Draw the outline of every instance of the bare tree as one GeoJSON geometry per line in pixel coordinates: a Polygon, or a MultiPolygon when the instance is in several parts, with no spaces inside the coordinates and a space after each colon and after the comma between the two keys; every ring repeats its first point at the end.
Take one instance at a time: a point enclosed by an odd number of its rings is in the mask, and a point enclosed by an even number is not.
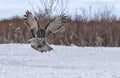
{"type": "Polygon", "coordinates": [[[40,0],[39,6],[37,6],[38,12],[34,10],[34,8],[32,4],[30,2],[30,6],[31,5],[34,12],[37,18],[38,16],[38,18],[45,17],[43,18],[47,17],[45,18],[50,18],[54,16],[55,15],[59,14],[63,15],[67,10],[67,6],[69,1],[67,0],[62,1],[64,0],[40,0]]]}
{"type": "Polygon", "coordinates": [[[49,18],[47,17],[51,18],[49,17],[54,14],[54,13],[57,9],[59,1],[60,0],[40,0],[40,6],[37,6],[38,10],[39,11],[34,13],[38,16],[37,17],[41,18],[39,17],[45,17],[49,18]]]}

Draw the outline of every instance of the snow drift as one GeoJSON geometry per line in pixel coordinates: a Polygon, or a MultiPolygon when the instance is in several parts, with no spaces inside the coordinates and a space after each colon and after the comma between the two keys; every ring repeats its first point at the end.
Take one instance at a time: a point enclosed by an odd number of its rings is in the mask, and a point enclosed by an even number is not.
{"type": "Polygon", "coordinates": [[[43,53],[38,52],[31,48],[29,44],[0,44],[0,78],[120,78],[120,48],[104,47],[86,47],[68,46],[59,46],[51,45],[54,50],[49,52],[43,53]]]}

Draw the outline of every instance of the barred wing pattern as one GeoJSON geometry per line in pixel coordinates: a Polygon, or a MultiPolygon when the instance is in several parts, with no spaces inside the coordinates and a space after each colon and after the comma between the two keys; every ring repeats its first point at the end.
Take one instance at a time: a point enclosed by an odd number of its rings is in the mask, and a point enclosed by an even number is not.
{"type": "Polygon", "coordinates": [[[34,38],[37,37],[37,34],[36,34],[38,30],[38,24],[37,20],[30,11],[26,11],[26,14],[24,16],[24,21],[26,25],[30,28],[32,35],[34,38]]]}
{"type": "Polygon", "coordinates": [[[55,33],[61,29],[61,28],[65,27],[66,23],[66,16],[65,15],[61,15],[55,18],[49,23],[47,25],[45,28],[46,29],[42,29],[38,28],[40,27],[37,21],[37,20],[30,11],[27,11],[25,15],[24,16],[24,21],[27,26],[31,31],[31,33],[33,37],[32,39],[28,40],[30,43],[32,48],[38,51],[43,52],[49,51],[53,50],[50,46],[47,41],[48,38],[47,37],[51,35],[49,34],[55,33]]]}
{"type": "Polygon", "coordinates": [[[50,22],[45,28],[46,33],[47,37],[51,34],[54,33],[58,32],[59,30],[60,32],[60,29],[64,28],[66,25],[67,20],[66,22],[66,16],[65,15],[61,15],[57,17],[50,22]]]}

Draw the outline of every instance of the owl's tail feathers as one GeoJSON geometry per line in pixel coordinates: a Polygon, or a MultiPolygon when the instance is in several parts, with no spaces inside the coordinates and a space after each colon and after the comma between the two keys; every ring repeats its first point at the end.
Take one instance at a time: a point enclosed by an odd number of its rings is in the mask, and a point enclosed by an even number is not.
{"type": "Polygon", "coordinates": [[[33,48],[37,51],[41,52],[41,53],[53,50],[54,49],[47,44],[45,44],[41,46],[36,46],[36,47],[31,45],[32,49],[33,48]]]}
{"type": "Polygon", "coordinates": [[[47,44],[45,44],[45,45],[36,49],[36,50],[41,52],[45,52],[53,50],[54,49],[47,44]]]}
{"type": "Polygon", "coordinates": [[[33,48],[37,51],[42,52],[42,53],[45,52],[53,50],[53,48],[49,47],[51,46],[45,45],[46,46],[38,47],[30,46],[33,48]]]}
{"type": "Polygon", "coordinates": [[[47,40],[43,39],[44,40],[40,40],[39,38],[33,38],[27,41],[31,44],[31,47],[40,52],[45,52],[53,50],[48,43],[47,40]]]}

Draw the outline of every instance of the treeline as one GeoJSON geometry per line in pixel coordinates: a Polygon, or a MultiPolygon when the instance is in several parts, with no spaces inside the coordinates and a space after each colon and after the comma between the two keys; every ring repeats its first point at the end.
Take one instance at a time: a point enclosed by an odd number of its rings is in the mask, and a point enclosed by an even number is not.
{"type": "Polygon", "coordinates": [[[24,24],[22,19],[18,17],[14,17],[10,19],[5,19],[0,21],[0,43],[26,43],[27,41],[30,37],[30,33],[29,33],[27,28],[24,24]]]}
{"type": "MultiPolygon", "coordinates": [[[[65,31],[59,32],[56,33],[51,36],[50,36],[48,40],[50,44],[61,45],[69,45],[73,44],[79,46],[113,46],[117,47],[120,46],[120,33],[119,35],[120,29],[120,20],[117,16],[112,13],[112,9],[105,8],[102,10],[99,9],[94,12],[91,7],[88,10],[82,9],[79,11],[81,13],[78,13],[78,11],[75,12],[74,15],[68,15],[67,20],[67,26],[65,27],[65,31]]],[[[23,18],[21,17],[17,17],[17,16],[12,18],[6,19],[4,19],[0,21],[0,43],[28,43],[28,41],[31,37],[32,39],[30,31],[24,23],[23,18]]],[[[40,0],[40,5],[44,5],[40,7],[38,7],[38,11],[33,13],[39,20],[40,25],[44,28],[49,21],[53,19],[55,13],[59,12],[61,15],[61,13],[63,14],[67,12],[67,6],[68,0],[67,0],[64,4],[62,0],[40,0]]],[[[32,5],[33,10],[34,12],[34,7],[32,5]]]]}
{"type": "MultiPolygon", "coordinates": [[[[81,15],[76,15],[74,19],[73,19],[69,16],[68,15],[67,21],[67,25],[64,32],[59,32],[54,34],[48,39],[51,44],[62,45],[69,45],[74,44],[78,46],[116,46],[116,47],[120,46],[120,20],[113,15],[112,16],[108,14],[107,16],[105,12],[102,15],[97,18],[91,19],[83,17],[79,16],[81,15]]],[[[31,38],[31,34],[29,30],[25,25],[23,19],[19,17],[14,17],[10,19],[5,19],[0,21],[0,43],[28,43],[27,41],[31,38]]],[[[43,17],[39,19],[39,22],[44,29],[44,26],[52,19],[50,18],[43,18],[43,17]]]]}

